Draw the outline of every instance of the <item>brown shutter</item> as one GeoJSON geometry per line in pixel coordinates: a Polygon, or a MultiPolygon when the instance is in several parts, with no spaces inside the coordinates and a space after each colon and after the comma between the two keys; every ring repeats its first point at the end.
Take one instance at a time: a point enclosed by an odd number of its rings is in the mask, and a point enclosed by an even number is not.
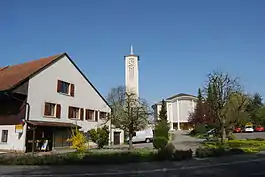
{"type": "Polygon", "coordinates": [[[61,117],[61,105],[59,104],[57,104],[56,109],[56,117],[59,118],[61,117]]]}
{"type": "Polygon", "coordinates": [[[49,107],[48,103],[45,103],[44,111],[44,115],[49,115],[49,107]]]}
{"type": "Polygon", "coordinates": [[[57,92],[59,93],[61,89],[62,84],[60,80],[58,80],[57,83],[57,92]]]}
{"type": "Polygon", "coordinates": [[[74,84],[71,84],[70,87],[70,94],[73,98],[74,96],[75,88],[74,84]]]}
{"type": "Polygon", "coordinates": [[[98,111],[96,111],[95,114],[95,120],[97,123],[98,119],[98,111]]]}
{"type": "Polygon", "coordinates": [[[72,107],[69,106],[68,111],[68,118],[72,118],[72,114],[73,116],[72,111],[72,107]]]}
{"type": "Polygon", "coordinates": [[[89,118],[89,110],[87,109],[85,109],[85,120],[88,120],[89,118]]]}
{"type": "Polygon", "coordinates": [[[84,109],[82,107],[80,110],[80,120],[84,120],[84,109]]]}

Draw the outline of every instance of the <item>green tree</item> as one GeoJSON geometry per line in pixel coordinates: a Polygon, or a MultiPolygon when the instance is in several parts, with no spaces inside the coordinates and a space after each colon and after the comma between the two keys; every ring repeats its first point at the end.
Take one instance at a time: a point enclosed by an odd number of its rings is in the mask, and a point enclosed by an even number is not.
{"type": "Polygon", "coordinates": [[[170,127],[167,118],[167,114],[166,103],[164,99],[162,101],[161,109],[159,113],[159,118],[156,123],[154,133],[154,141],[153,143],[155,148],[160,149],[160,150],[165,148],[168,142],[169,138],[169,131],[170,127]]]}
{"type": "Polygon", "coordinates": [[[205,124],[206,122],[205,116],[206,112],[204,111],[206,111],[205,107],[204,98],[203,98],[201,89],[200,88],[198,89],[197,102],[194,112],[191,113],[189,117],[189,122],[193,123],[196,126],[200,124],[205,124]]]}
{"type": "Polygon", "coordinates": [[[261,119],[260,114],[258,115],[259,110],[263,107],[262,98],[260,94],[256,93],[255,93],[253,97],[251,99],[247,107],[247,111],[249,114],[249,116],[252,122],[254,122],[256,124],[260,124],[262,120],[261,121],[260,117],[261,119]]]}
{"type": "MultiPolygon", "coordinates": [[[[208,96],[207,100],[210,113],[210,115],[214,117],[216,127],[220,134],[222,142],[226,139],[227,135],[227,129],[231,126],[231,122],[238,122],[236,121],[230,121],[230,116],[228,116],[229,108],[228,104],[229,105],[233,95],[238,93],[242,93],[242,91],[237,79],[238,78],[234,78],[230,77],[227,73],[220,72],[217,72],[213,71],[215,72],[209,74],[208,77],[208,83],[206,88],[205,89],[206,95],[208,96]]],[[[242,108],[238,109],[241,105],[241,103],[234,108],[233,109],[240,112],[242,108]]],[[[245,99],[242,99],[241,102],[244,101],[245,103],[245,99]]]]}
{"type": "Polygon", "coordinates": [[[259,109],[256,114],[256,119],[258,120],[257,124],[259,124],[265,126],[265,106],[264,106],[260,108],[259,109]]]}
{"type": "Polygon", "coordinates": [[[100,149],[104,147],[106,145],[108,145],[109,137],[109,133],[108,126],[105,126],[101,128],[93,129],[89,130],[89,135],[92,142],[96,143],[98,148],[100,149]]]}
{"type": "Polygon", "coordinates": [[[151,112],[147,103],[144,99],[139,98],[134,92],[127,92],[125,87],[120,86],[116,88],[112,88],[109,94],[108,95],[107,99],[112,109],[112,113],[110,117],[109,118],[112,124],[117,128],[119,128],[125,131],[125,134],[129,135],[129,150],[132,150],[133,148],[132,140],[134,132],[140,130],[145,129],[149,121],[149,116],[151,112]]]}

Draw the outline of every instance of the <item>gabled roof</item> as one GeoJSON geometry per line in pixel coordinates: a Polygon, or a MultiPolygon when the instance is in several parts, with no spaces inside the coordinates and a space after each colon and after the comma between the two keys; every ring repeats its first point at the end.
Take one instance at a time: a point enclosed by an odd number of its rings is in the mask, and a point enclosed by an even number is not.
{"type": "MultiPolygon", "coordinates": [[[[189,94],[184,93],[181,93],[177,94],[173,96],[169,97],[165,99],[165,102],[170,102],[172,99],[184,96],[189,97],[198,98],[196,96],[189,94]]],[[[160,102],[154,104],[153,107],[154,105],[158,105],[162,104],[162,101],[158,101],[160,102]]]]}
{"type": "Polygon", "coordinates": [[[184,96],[191,97],[196,97],[196,96],[189,94],[183,93],[179,93],[179,94],[172,96],[166,99],[167,100],[171,100],[175,98],[184,96]]]}
{"type": "Polygon", "coordinates": [[[0,91],[3,91],[12,89],[16,87],[22,82],[27,79],[34,74],[64,54],[59,54],[61,55],[55,55],[50,57],[38,59],[38,60],[31,61],[24,63],[10,66],[2,67],[0,70],[0,91]]]}
{"type": "Polygon", "coordinates": [[[56,55],[52,56],[35,60],[20,64],[10,66],[2,67],[0,69],[0,92],[4,91],[8,91],[16,88],[29,79],[45,69],[50,66],[57,61],[65,56],[66,56],[75,67],[85,79],[92,87],[108,106],[111,108],[107,101],[105,99],[88,79],[85,75],[78,67],[68,55],[67,53],[63,53],[56,55]]]}

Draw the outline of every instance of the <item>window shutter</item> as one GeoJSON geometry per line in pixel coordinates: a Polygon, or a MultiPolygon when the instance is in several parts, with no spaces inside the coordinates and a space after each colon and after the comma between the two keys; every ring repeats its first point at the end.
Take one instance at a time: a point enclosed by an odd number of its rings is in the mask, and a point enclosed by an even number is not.
{"type": "Polygon", "coordinates": [[[88,120],[89,118],[89,110],[87,109],[85,109],[85,120],[88,120]]]}
{"type": "Polygon", "coordinates": [[[56,109],[56,117],[59,118],[61,117],[61,105],[59,104],[57,104],[56,109]]]}
{"type": "Polygon", "coordinates": [[[71,84],[70,87],[70,94],[73,98],[74,96],[75,88],[74,84],[71,84]]]}
{"type": "Polygon", "coordinates": [[[95,111],[95,120],[97,123],[98,119],[98,111],[95,111]]]}
{"type": "Polygon", "coordinates": [[[62,85],[61,81],[59,79],[57,82],[57,92],[59,93],[61,89],[62,85]]]}
{"type": "Polygon", "coordinates": [[[44,115],[49,115],[49,106],[46,102],[45,104],[44,111],[44,115]]]}
{"type": "Polygon", "coordinates": [[[80,110],[80,120],[84,120],[84,109],[82,107],[80,110]]]}
{"type": "Polygon", "coordinates": [[[72,114],[73,116],[72,111],[72,107],[69,106],[68,111],[68,118],[72,118],[72,114]]]}

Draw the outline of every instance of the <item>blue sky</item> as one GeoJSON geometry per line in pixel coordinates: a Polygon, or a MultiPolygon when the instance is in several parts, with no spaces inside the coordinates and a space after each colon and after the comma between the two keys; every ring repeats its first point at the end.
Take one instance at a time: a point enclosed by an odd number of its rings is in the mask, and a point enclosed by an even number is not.
{"type": "Polygon", "coordinates": [[[140,55],[140,96],[152,103],[181,92],[196,94],[198,88],[205,83],[207,73],[217,69],[229,73],[233,76],[239,76],[242,84],[247,92],[258,92],[265,96],[265,81],[265,20],[265,1],[261,0],[252,1],[246,0],[224,0],[220,1],[206,0],[122,0],[80,0],[76,1],[58,0],[35,1],[31,0],[10,0],[0,2],[0,49],[1,53],[0,66],[18,63],[63,52],[67,52],[103,95],[106,96],[110,88],[124,84],[124,55],[129,54],[130,45],[133,44],[136,53],[140,55]]]}

